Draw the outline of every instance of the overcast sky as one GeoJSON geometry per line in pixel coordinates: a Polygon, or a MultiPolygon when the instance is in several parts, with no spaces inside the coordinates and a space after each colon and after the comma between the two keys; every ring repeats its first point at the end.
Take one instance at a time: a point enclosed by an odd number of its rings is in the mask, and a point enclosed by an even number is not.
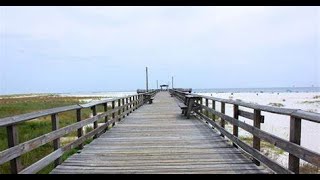
{"type": "Polygon", "coordinates": [[[222,88],[265,87],[320,86],[320,7],[315,7],[0,7],[0,94],[43,92],[69,92],[92,91],[133,90],[145,87],[145,67],[149,66],[149,88],[155,88],[157,79],[159,84],[171,82],[171,76],[174,76],[175,87],[206,88],[222,88]]]}

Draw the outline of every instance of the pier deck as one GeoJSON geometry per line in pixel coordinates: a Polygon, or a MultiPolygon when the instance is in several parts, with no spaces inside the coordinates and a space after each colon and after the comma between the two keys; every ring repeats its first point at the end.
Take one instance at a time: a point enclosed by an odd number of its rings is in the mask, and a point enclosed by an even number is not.
{"type": "Polygon", "coordinates": [[[155,96],[152,104],[146,104],[142,106],[118,123],[111,129],[83,148],[80,153],[75,154],[56,167],[51,173],[53,174],[68,173],[166,173],[234,173],[238,174],[251,173],[270,173],[266,169],[261,166],[257,166],[238,149],[233,146],[227,140],[201,120],[193,116],[189,119],[183,116],[178,105],[178,100],[167,92],[159,92],[155,96]]]}

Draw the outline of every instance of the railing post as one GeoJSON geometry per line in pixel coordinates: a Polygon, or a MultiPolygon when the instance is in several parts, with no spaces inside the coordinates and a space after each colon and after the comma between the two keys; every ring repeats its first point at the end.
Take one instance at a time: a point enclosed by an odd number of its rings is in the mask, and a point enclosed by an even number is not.
{"type": "MultiPolygon", "coordinates": [[[[215,102],[216,101],[212,100],[212,109],[215,110],[215,102]]],[[[215,114],[212,113],[212,119],[214,122],[216,117],[215,114]]]]}
{"type": "MultiPolygon", "coordinates": [[[[18,127],[15,125],[9,125],[11,126],[7,126],[7,131],[8,147],[10,148],[15,146],[19,144],[18,131],[18,127]]],[[[22,168],[20,156],[16,158],[15,158],[10,161],[11,173],[14,174],[18,174],[18,173],[22,168]]]]}
{"type": "MultiPolygon", "coordinates": [[[[254,109],[254,120],[253,120],[254,122],[253,123],[254,127],[258,128],[259,129],[260,129],[261,123],[261,111],[259,110],[254,109]]],[[[259,138],[255,136],[253,136],[253,148],[254,148],[259,151],[260,151],[260,140],[261,142],[260,138],[259,138]]],[[[255,159],[253,161],[256,165],[260,166],[260,162],[255,159]]]]}
{"type": "Polygon", "coordinates": [[[128,111],[127,113],[127,117],[129,114],[129,110],[128,112],[129,108],[128,103],[128,98],[126,98],[126,102],[127,108],[126,106],[126,111],[128,111]]]}
{"type": "MultiPolygon", "coordinates": [[[[112,126],[115,126],[115,112],[112,113],[112,118],[114,122],[113,122],[112,126]]],[[[116,109],[115,108],[115,101],[112,101],[112,110],[116,109]]]]}
{"type": "MultiPolygon", "coordinates": [[[[221,113],[224,114],[225,114],[225,103],[223,102],[221,102],[221,113]]],[[[225,128],[225,120],[223,118],[219,118],[221,119],[221,123],[220,121],[221,124],[220,124],[222,128],[225,128]]],[[[221,136],[224,137],[224,136],[221,132],[221,136]]]]}
{"type": "Polygon", "coordinates": [[[118,115],[118,121],[121,121],[121,115],[120,117],[121,113],[121,107],[120,109],[121,104],[121,100],[119,98],[118,100],[118,108],[119,106],[118,115]]]}
{"type": "MultiPolygon", "coordinates": [[[[202,106],[203,104],[203,98],[201,96],[199,104],[200,103],[202,106]]],[[[199,112],[203,114],[203,109],[201,105],[199,112]]]]}
{"type": "Polygon", "coordinates": [[[141,95],[137,95],[136,98],[137,102],[136,103],[136,108],[134,109],[136,109],[140,106],[141,102],[141,95]]]}
{"type": "Polygon", "coordinates": [[[132,113],[132,103],[131,105],[132,101],[132,95],[129,100],[130,100],[130,113],[132,113]]]}
{"type": "Polygon", "coordinates": [[[135,99],[135,94],[133,97],[132,95],[133,101],[132,107],[133,105],[132,109],[133,107],[132,111],[135,111],[135,101],[134,103],[135,99]]]}
{"type": "MultiPolygon", "coordinates": [[[[300,145],[301,137],[301,118],[299,118],[291,116],[290,119],[290,136],[289,138],[290,142],[294,143],[298,145],[300,145]]],[[[299,167],[300,159],[297,157],[291,154],[289,154],[289,159],[288,164],[289,170],[293,171],[294,173],[299,174],[299,167]]]]}
{"type": "Polygon", "coordinates": [[[123,110],[122,115],[123,113],[123,118],[125,118],[125,113],[124,115],[125,109],[125,105],[124,107],[125,103],[125,99],[123,97],[122,102],[123,109],[122,107],[123,110]]]}
{"type": "MultiPolygon", "coordinates": [[[[52,131],[56,131],[55,130],[59,129],[59,119],[58,114],[52,114],[51,117],[52,127],[52,131]]],[[[56,150],[60,148],[60,138],[56,138],[58,139],[53,140],[53,144],[54,150],[56,150]]],[[[54,165],[55,167],[59,165],[60,163],[61,165],[62,158],[60,157],[54,161],[54,165]]]]}
{"type": "MultiPolygon", "coordinates": [[[[91,108],[93,116],[96,116],[97,114],[96,106],[92,106],[91,108]]],[[[94,129],[98,128],[98,121],[96,121],[92,124],[94,125],[94,129]]],[[[93,139],[96,139],[98,137],[96,133],[93,137],[93,139]]]]}
{"type": "MultiPolygon", "coordinates": [[[[206,107],[209,107],[208,100],[206,97],[205,102],[206,107]]],[[[205,112],[207,114],[205,114],[208,118],[209,114],[208,110],[207,109],[205,112]]]]}
{"type": "MultiPolygon", "coordinates": [[[[104,108],[104,112],[107,112],[108,110],[108,106],[107,102],[103,104],[104,108]]],[[[105,116],[105,123],[109,122],[108,121],[108,116],[105,116]]]]}
{"type": "MultiPolygon", "coordinates": [[[[107,112],[108,110],[108,106],[107,102],[103,104],[104,108],[104,112],[107,112]]],[[[105,116],[105,123],[109,122],[108,121],[108,116],[105,116]]],[[[109,130],[108,129],[108,127],[106,127],[105,131],[109,130]]]]}
{"type": "MultiPolygon", "coordinates": [[[[77,109],[76,112],[77,123],[78,122],[82,121],[81,120],[81,109],[77,109]]],[[[77,134],[78,138],[82,137],[83,135],[83,127],[82,127],[77,130],[77,134]]],[[[83,149],[83,143],[79,144],[78,148],[81,149],[83,149]]]]}
{"type": "MultiPolygon", "coordinates": [[[[234,119],[239,119],[239,106],[235,104],[233,106],[233,115],[234,119]]],[[[237,127],[234,123],[233,128],[233,135],[237,137],[238,137],[238,125],[237,127]]],[[[234,148],[235,147],[239,147],[237,145],[233,143],[234,148]]]]}

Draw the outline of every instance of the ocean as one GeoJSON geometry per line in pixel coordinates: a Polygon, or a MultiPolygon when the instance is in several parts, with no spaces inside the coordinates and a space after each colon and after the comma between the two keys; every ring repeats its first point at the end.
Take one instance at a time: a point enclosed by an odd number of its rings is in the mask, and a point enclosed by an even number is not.
{"type": "Polygon", "coordinates": [[[219,93],[260,93],[267,92],[271,93],[290,92],[320,92],[320,87],[276,87],[274,88],[219,88],[201,89],[192,89],[192,92],[195,93],[212,93],[210,92],[219,93]]]}

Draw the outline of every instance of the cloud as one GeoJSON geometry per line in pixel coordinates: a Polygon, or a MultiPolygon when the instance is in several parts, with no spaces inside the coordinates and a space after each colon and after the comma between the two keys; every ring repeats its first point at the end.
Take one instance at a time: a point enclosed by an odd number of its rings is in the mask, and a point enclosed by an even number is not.
{"type": "MultiPolygon", "coordinates": [[[[85,69],[90,65],[95,66],[100,70],[116,68],[122,68],[133,72],[147,65],[155,71],[164,72],[153,75],[155,79],[164,74],[183,74],[201,65],[202,69],[201,74],[210,75],[217,77],[227,69],[242,77],[247,78],[252,72],[239,71],[246,68],[251,69],[257,69],[257,73],[260,79],[265,73],[274,74],[273,78],[280,75],[285,79],[295,78],[293,70],[288,70],[287,75],[281,74],[281,70],[290,64],[291,69],[303,68],[307,73],[301,76],[311,79],[316,78],[319,85],[319,61],[320,22],[319,7],[226,7],[221,6],[217,7],[0,7],[0,57],[2,66],[14,67],[9,63],[26,61],[35,63],[40,61],[44,69],[46,65],[57,64],[85,69]],[[272,68],[276,63],[278,68],[272,68]]],[[[222,83],[233,83],[231,78],[222,83]]],[[[138,77],[133,74],[130,78],[138,77]]],[[[51,72],[43,70],[42,73],[51,72]]],[[[28,67],[28,62],[23,64],[28,67]]],[[[32,66],[31,69],[40,67],[32,66]]],[[[197,80],[199,84],[204,83],[197,80]]]]}
{"type": "Polygon", "coordinates": [[[89,52],[103,53],[105,49],[116,47],[131,47],[139,49],[172,46],[180,46],[182,42],[188,45],[192,45],[198,41],[206,43],[214,48],[227,49],[233,48],[242,49],[249,49],[253,48],[294,43],[314,36],[314,27],[315,18],[312,17],[312,12],[315,12],[316,8],[304,7],[306,8],[286,7],[284,8],[276,7],[160,7],[53,7],[8,7],[3,11],[6,11],[1,19],[5,27],[1,33],[24,34],[36,39],[51,39],[58,42],[66,53],[78,53],[77,48],[90,50],[89,52]],[[301,12],[295,16],[297,9],[301,12]]]}

